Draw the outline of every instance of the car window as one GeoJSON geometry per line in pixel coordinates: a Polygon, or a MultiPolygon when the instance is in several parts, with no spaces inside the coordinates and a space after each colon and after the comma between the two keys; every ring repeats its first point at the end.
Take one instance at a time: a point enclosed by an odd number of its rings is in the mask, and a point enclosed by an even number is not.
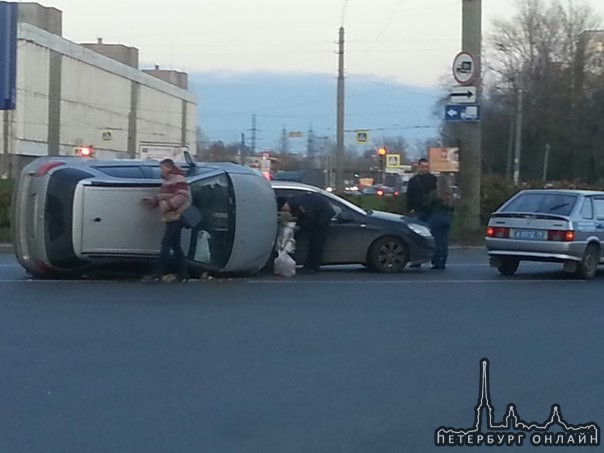
{"type": "Polygon", "coordinates": [[[526,193],[520,195],[502,208],[502,212],[514,212],[537,213],[568,215],[570,214],[577,200],[577,196],[573,195],[554,193],[526,193]]]}
{"type": "Polygon", "coordinates": [[[581,215],[583,219],[589,219],[589,220],[593,219],[593,210],[592,199],[588,197],[584,201],[581,212],[581,215]]]}
{"type": "Polygon", "coordinates": [[[593,200],[595,215],[595,216],[597,220],[604,220],[604,198],[597,198],[593,200]]]}
{"type": "Polygon", "coordinates": [[[332,205],[337,214],[343,211],[344,208],[348,208],[358,214],[366,215],[365,211],[356,205],[344,199],[323,190],[318,191],[310,191],[302,189],[288,188],[274,188],[277,197],[290,197],[306,193],[312,193],[319,194],[325,197],[332,205]]]}

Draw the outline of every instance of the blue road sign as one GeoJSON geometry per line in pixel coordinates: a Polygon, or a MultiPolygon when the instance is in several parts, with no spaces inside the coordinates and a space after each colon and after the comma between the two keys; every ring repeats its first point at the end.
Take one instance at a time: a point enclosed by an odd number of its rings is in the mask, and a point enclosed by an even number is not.
{"type": "Polygon", "coordinates": [[[461,105],[457,104],[452,104],[450,105],[446,105],[445,110],[445,120],[448,122],[480,122],[480,106],[476,104],[461,105]]]}
{"type": "Polygon", "coordinates": [[[16,108],[17,43],[18,4],[14,3],[0,2],[0,110],[12,110],[16,108]]]}

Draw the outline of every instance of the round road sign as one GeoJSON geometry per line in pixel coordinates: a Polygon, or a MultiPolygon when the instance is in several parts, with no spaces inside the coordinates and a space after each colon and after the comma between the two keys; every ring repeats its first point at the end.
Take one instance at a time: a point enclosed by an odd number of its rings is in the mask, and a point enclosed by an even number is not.
{"type": "Polygon", "coordinates": [[[475,77],[476,67],[475,60],[473,55],[467,52],[460,52],[455,58],[453,64],[453,75],[455,79],[458,83],[463,85],[471,83],[475,77]]]}

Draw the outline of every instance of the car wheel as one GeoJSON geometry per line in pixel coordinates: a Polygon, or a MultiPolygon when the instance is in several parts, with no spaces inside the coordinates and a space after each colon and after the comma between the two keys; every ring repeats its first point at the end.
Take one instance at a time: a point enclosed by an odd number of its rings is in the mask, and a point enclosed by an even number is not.
{"type": "Polygon", "coordinates": [[[368,261],[369,267],[377,272],[388,273],[397,273],[403,270],[409,261],[409,253],[406,244],[400,239],[392,237],[384,237],[373,243],[369,252],[368,261]]]}
{"type": "Polygon", "coordinates": [[[498,271],[503,275],[507,276],[511,276],[515,274],[519,266],[519,260],[507,258],[508,259],[504,259],[498,267],[498,271]]]}
{"type": "Polygon", "coordinates": [[[590,279],[594,278],[597,272],[600,259],[600,250],[595,244],[591,244],[587,246],[582,259],[579,264],[577,273],[580,277],[584,279],[590,279]]]}

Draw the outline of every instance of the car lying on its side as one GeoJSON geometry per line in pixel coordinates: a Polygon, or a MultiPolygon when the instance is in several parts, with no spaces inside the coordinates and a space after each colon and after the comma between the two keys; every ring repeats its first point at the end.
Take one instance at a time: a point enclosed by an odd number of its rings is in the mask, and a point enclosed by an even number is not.
{"type": "MultiPolygon", "coordinates": [[[[92,268],[120,263],[151,262],[157,259],[163,228],[159,213],[144,206],[140,200],[157,194],[161,183],[159,162],[122,160],[102,161],[72,157],[39,158],[24,168],[16,184],[12,206],[12,235],[17,259],[24,268],[34,276],[81,273],[92,268]]],[[[197,164],[189,158],[188,163],[181,165],[190,184],[193,204],[202,212],[202,223],[194,229],[183,230],[182,244],[192,271],[205,270],[226,273],[252,273],[260,270],[269,258],[277,231],[277,211],[274,193],[268,181],[251,169],[233,164],[197,164]]]]}
{"type": "MultiPolygon", "coordinates": [[[[393,273],[402,271],[408,263],[417,264],[430,262],[434,251],[434,239],[426,225],[401,215],[377,211],[366,211],[347,201],[322,189],[294,182],[272,181],[272,185],[277,197],[289,198],[306,193],[311,193],[324,198],[330,203],[336,213],[331,223],[326,242],[322,263],[326,265],[339,264],[362,264],[377,272],[393,273]]],[[[296,237],[296,250],[294,258],[299,265],[304,263],[308,253],[308,238],[299,233],[296,237]]]]}
{"type": "Polygon", "coordinates": [[[491,266],[497,268],[502,275],[512,275],[516,272],[521,261],[559,262],[563,264],[565,272],[575,273],[586,279],[593,278],[597,274],[598,265],[604,262],[603,248],[604,242],[604,192],[592,191],[543,189],[544,190],[523,190],[511,198],[492,214],[488,223],[486,242],[491,266]]]}

